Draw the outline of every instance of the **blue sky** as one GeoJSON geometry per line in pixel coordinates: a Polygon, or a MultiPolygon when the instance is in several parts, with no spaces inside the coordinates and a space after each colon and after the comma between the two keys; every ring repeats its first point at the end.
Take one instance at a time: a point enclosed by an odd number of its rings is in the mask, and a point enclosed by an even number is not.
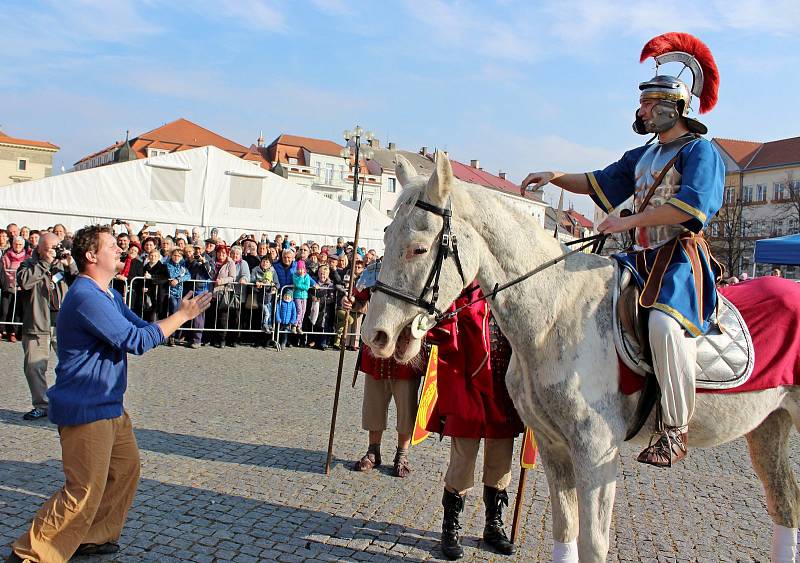
{"type": "MultiPolygon", "coordinates": [[[[11,135],[52,141],[60,146],[56,169],[124,137],[126,128],[134,135],[183,116],[245,145],[255,142],[261,129],[268,142],[283,132],[339,140],[341,131],[357,123],[405,149],[440,147],[462,162],[477,158],[491,173],[503,169],[518,183],[528,171],[547,169],[578,171],[598,168],[644,140],[629,128],[638,99],[637,83],[652,76],[652,63],[638,64],[640,48],[652,36],[668,31],[694,32],[710,46],[721,72],[720,102],[715,110],[703,117],[713,136],[763,141],[800,135],[797,98],[800,91],[800,1],[710,1],[659,8],[650,3],[582,0],[467,2],[439,0],[359,2],[340,0],[267,1],[85,0],[5,0],[0,14],[2,74],[0,78],[0,129],[11,135]]],[[[590,203],[576,199],[576,208],[588,212],[590,203]]]]}

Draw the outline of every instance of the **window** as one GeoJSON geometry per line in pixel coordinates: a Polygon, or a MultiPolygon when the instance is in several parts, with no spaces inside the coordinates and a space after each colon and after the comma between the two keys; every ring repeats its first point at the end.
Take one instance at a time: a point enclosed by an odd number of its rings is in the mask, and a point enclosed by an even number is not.
{"type": "Polygon", "coordinates": [[[742,190],[742,202],[745,203],[749,203],[752,201],[753,195],[753,187],[751,186],[744,186],[742,190]]]}
{"type": "Polygon", "coordinates": [[[786,234],[797,234],[800,230],[798,226],[799,222],[797,218],[793,218],[788,220],[788,233],[786,234]]]}
{"type": "Polygon", "coordinates": [[[742,221],[741,226],[741,236],[745,237],[749,235],[752,231],[752,223],[749,221],[742,221]]]}
{"type": "Polygon", "coordinates": [[[164,149],[163,149],[152,148],[148,149],[148,158],[156,157],[168,154],[169,152],[168,150],[164,149]]]}
{"type": "Polygon", "coordinates": [[[27,169],[28,160],[23,158],[19,158],[18,161],[18,165],[17,170],[20,171],[26,171],[27,169]]]}
{"type": "Polygon", "coordinates": [[[297,165],[298,163],[298,159],[295,157],[289,157],[288,159],[288,163],[290,164],[297,165]]]}
{"type": "Polygon", "coordinates": [[[774,195],[773,200],[781,200],[785,198],[785,183],[774,182],[774,195]]]}
{"type": "Polygon", "coordinates": [[[766,202],[767,198],[767,188],[766,184],[758,184],[756,187],[756,201],[761,202],[766,202]]]}
{"type": "Polygon", "coordinates": [[[718,222],[714,222],[710,224],[710,234],[715,237],[719,236],[719,224],[718,222]]]}
{"type": "Polygon", "coordinates": [[[248,209],[261,209],[261,204],[263,188],[263,179],[251,177],[230,174],[229,206],[233,208],[248,209]]]}
{"type": "Polygon", "coordinates": [[[324,194],[324,197],[332,200],[333,199],[333,195],[331,194],[324,194]]]}
{"type": "Polygon", "coordinates": [[[396,178],[388,178],[388,192],[391,193],[395,193],[396,191],[396,178]]]}
{"type": "Polygon", "coordinates": [[[783,236],[783,220],[775,220],[773,224],[774,236],[783,236]]]}
{"type": "Polygon", "coordinates": [[[725,191],[725,203],[727,204],[731,204],[734,202],[735,192],[735,188],[730,187],[732,188],[727,188],[725,191]]]}
{"type": "Polygon", "coordinates": [[[161,201],[177,202],[181,203],[185,201],[186,170],[176,170],[158,167],[160,168],[153,168],[151,172],[150,199],[161,201]]]}

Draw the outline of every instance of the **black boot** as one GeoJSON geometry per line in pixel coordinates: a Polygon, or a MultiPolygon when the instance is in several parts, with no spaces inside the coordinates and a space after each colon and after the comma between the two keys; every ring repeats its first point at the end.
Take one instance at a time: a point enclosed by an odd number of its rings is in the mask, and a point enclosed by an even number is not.
{"type": "Polygon", "coordinates": [[[442,499],[442,504],[444,508],[444,515],[441,538],[441,549],[445,557],[450,560],[455,560],[463,557],[463,549],[460,542],[459,531],[461,527],[458,520],[459,514],[463,511],[464,505],[464,497],[455,492],[450,492],[445,488],[442,499]]]}
{"type": "Polygon", "coordinates": [[[515,550],[514,544],[510,542],[503,528],[503,521],[502,517],[503,505],[508,506],[509,502],[506,490],[499,490],[485,485],[483,498],[485,506],[486,520],[483,537],[484,541],[498,552],[505,555],[510,555],[514,554],[515,550]]]}

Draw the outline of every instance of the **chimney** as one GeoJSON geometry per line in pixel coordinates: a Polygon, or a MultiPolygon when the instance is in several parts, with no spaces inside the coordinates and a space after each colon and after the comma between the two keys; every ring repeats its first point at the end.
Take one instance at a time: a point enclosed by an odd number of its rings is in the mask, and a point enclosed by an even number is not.
{"type": "Polygon", "coordinates": [[[375,138],[374,138],[369,141],[369,143],[370,147],[375,148],[380,148],[380,143],[379,139],[375,138]]]}
{"type": "Polygon", "coordinates": [[[396,150],[396,146],[394,142],[389,142],[388,145],[388,149],[391,150],[396,150]]]}
{"type": "Polygon", "coordinates": [[[427,147],[423,146],[420,150],[420,154],[424,156],[427,155],[427,147]]]}
{"type": "Polygon", "coordinates": [[[498,172],[498,175],[501,179],[506,180],[506,172],[503,172],[502,170],[498,172]]]}
{"type": "Polygon", "coordinates": [[[470,162],[470,166],[476,169],[480,169],[479,162],[480,161],[476,159],[472,159],[470,162]]]}
{"type": "Polygon", "coordinates": [[[263,147],[264,145],[263,130],[261,130],[259,136],[257,140],[257,146],[259,147],[263,147]]]}

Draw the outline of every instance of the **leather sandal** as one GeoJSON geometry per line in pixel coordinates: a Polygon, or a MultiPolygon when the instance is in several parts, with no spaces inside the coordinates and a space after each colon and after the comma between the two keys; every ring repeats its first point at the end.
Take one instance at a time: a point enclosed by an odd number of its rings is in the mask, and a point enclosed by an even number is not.
{"type": "Polygon", "coordinates": [[[668,468],[686,457],[688,450],[688,434],[675,427],[667,427],[662,432],[654,434],[648,447],[640,453],[637,459],[638,462],[655,466],[661,468],[668,468]]]}
{"type": "Polygon", "coordinates": [[[393,467],[394,475],[401,478],[404,478],[409,476],[411,472],[411,466],[409,461],[407,457],[399,454],[395,456],[394,463],[393,467]]]}
{"type": "Polygon", "coordinates": [[[380,458],[371,452],[369,452],[353,465],[353,471],[368,472],[375,468],[380,466],[381,462],[380,458]]]}

